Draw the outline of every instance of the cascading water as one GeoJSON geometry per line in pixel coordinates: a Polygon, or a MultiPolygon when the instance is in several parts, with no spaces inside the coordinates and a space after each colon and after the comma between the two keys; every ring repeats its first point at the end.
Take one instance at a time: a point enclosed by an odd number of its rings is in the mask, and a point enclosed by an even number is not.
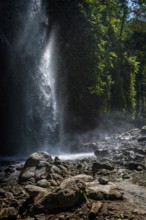
{"type": "MultiPolygon", "coordinates": [[[[34,138],[38,143],[34,142],[39,148],[48,150],[48,146],[56,144],[58,140],[58,115],[56,99],[56,77],[54,63],[52,59],[55,50],[56,36],[57,33],[54,27],[49,30],[48,19],[46,12],[46,9],[41,1],[33,1],[33,6],[32,10],[33,14],[31,26],[35,25],[36,19],[37,17],[37,29],[33,34],[38,36],[31,36],[34,40],[34,37],[38,37],[36,42],[37,50],[39,53],[37,60],[33,77],[35,91],[33,91],[33,87],[28,88],[27,93],[28,91],[27,98],[27,118],[26,116],[27,121],[26,128],[27,132],[29,132],[27,138],[28,140],[34,138]],[[30,99],[30,92],[32,95],[30,99]],[[36,92],[36,95],[33,93],[36,92]]],[[[33,140],[28,143],[29,148],[34,148],[37,146],[29,146],[33,144],[33,140]]],[[[53,149],[50,147],[49,151],[53,149]]],[[[55,64],[58,62],[56,60],[55,64]]]]}
{"type": "Polygon", "coordinates": [[[42,130],[43,128],[42,132],[47,131],[46,138],[46,145],[50,144],[49,143],[48,141],[54,142],[56,138],[56,134],[58,126],[58,111],[57,107],[56,90],[56,78],[55,73],[52,62],[53,51],[55,42],[55,31],[52,31],[51,35],[50,33],[50,38],[45,48],[41,58],[38,71],[38,76],[39,74],[41,78],[38,85],[40,90],[40,94],[39,97],[40,103],[42,103],[40,115],[41,115],[43,125],[42,130]]]}
{"type": "Polygon", "coordinates": [[[28,154],[34,151],[46,149],[50,152],[54,150],[52,146],[57,145],[59,133],[58,116],[56,90],[56,76],[57,62],[56,53],[57,49],[56,45],[57,41],[57,29],[50,24],[49,22],[47,10],[47,1],[41,0],[20,1],[16,0],[15,3],[15,11],[16,15],[15,22],[18,27],[14,34],[14,38],[12,44],[13,56],[11,57],[12,81],[13,86],[12,91],[12,96],[10,101],[11,107],[10,119],[11,123],[9,127],[9,131],[10,135],[9,140],[9,148],[15,148],[15,152],[28,154]]]}

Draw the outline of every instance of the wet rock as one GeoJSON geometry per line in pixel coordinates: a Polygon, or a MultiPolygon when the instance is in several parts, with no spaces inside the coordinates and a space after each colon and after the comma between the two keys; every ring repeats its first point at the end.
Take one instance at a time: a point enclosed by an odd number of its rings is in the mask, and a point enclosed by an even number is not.
{"type": "Polygon", "coordinates": [[[123,199],[123,193],[120,189],[119,190],[117,186],[111,183],[107,184],[108,185],[103,185],[99,184],[99,182],[97,181],[93,181],[95,182],[86,183],[86,194],[88,198],[96,200],[108,199],[113,200],[119,200],[123,199]]]}
{"type": "Polygon", "coordinates": [[[104,185],[108,184],[108,180],[104,178],[99,178],[98,180],[100,184],[104,185]]]}
{"type": "Polygon", "coordinates": [[[138,162],[139,160],[139,162],[142,161],[145,157],[145,155],[141,155],[137,154],[133,156],[133,160],[138,162]]]}
{"type": "Polygon", "coordinates": [[[114,170],[114,167],[109,163],[103,163],[95,162],[94,164],[93,162],[92,169],[93,173],[95,173],[102,169],[109,170],[110,171],[114,170]]]}
{"type": "Polygon", "coordinates": [[[144,169],[144,166],[142,164],[134,162],[131,162],[126,164],[126,168],[130,170],[135,170],[140,171],[144,169]]]}
{"type": "Polygon", "coordinates": [[[134,209],[132,213],[134,214],[145,215],[146,215],[146,211],[141,209],[134,209]]]}
{"type": "Polygon", "coordinates": [[[93,177],[89,175],[81,174],[79,175],[78,175],[68,178],[64,180],[63,180],[60,186],[60,188],[64,189],[70,186],[75,182],[79,182],[79,181],[84,183],[87,182],[93,181],[93,177]]]}
{"type": "Polygon", "coordinates": [[[141,136],[143,137],[140,137],[136,140],[139,142],[145,142],[146,140],[146,136],[141,136]]]}
{"type": "Polygon", "coordinates": [[[14,207],[11,207],[7,208],[2,208],[0,211],[0,220],[13,220],[14,219],[15,220],[17,218],[18,212],[14,207]]]}
{"type": "Polygon", "coordinates": [[[65,219],[65,215],[63,214],[62,214],[58,216],[59,218],[59,220],[64,220],[65,219]]]}
{"type": "MultiPolygon", "coordinates": [[[[110,171],[103,169],[100,170],[96,173],[101,176],[106,176],[110,174],[110,171]]],[[[95,175],[94,171],[93,174],[95,175]]]]}
{"type": "Polygon", "coordinates": [[[0,188],[0,196],[3,197],[5,196],[6,191],[4,189],[0,188]]]}
{"type": "Polygon", "coordinates": [[[99,157],[97,156],[104,157],[105,157],[109,155],[108,151],[106,150],[100,150],[98,149],[94,152],[95,156],[99,157]]]}
{"type": "Polygon", "coordinates": [[[12,193],[10,192],[6,192],[5,195],[6,198],[10,200],[14,199],[14,197],[12,193]]]}
{"type": "Polygon", "coordinates": [[[22,205],[20,206],[19,211],[19,215],[23,217],[22,219],[24,219],[24,215],[25,217],[28,216],[29,216],[30,210],[32,206],[32,205],[34,202],[34,198],[32,197],[28,197],[30,198],[25,199],[22,205]]]}
{"type": "Polygon", "coordinates": [[[15,171],[14,167],[10,166],[8,168],[4,169],[4,172],[7,174],[14,173],[15,171]]]}
{"type": "Polygon", "coordinates": [[[102,208],[103,204],[102,202],[98,201],[99,202],[94,202],[92,205],[89,216],[89,220],[95,219],[97,214],[98,214],[99,210],[102,208]]]}
{"type": "Polygon", "coordinates": [[[35,170],[37,168],[33,167],[28,167],[24,168],[21,172],[19,176],[19,180],[18,180],[20,184],[25,182],[31,179],[32,178],[34,178],[35,170]]]}
{"type": "Polygon", "coordinates": [[[10,205],[10,206],[15,208],[19,207],[20,204],[19,201],[15,200],[17,199],[12,199],[10,205]]]}
{"type": "Polygon", "coordinates": [[[46,194],[48,191],[44,188],[33,185],[26,185],[25,187],[25,191],[31,196],[29,197],[33,197],[33,198],[37,196],[39,193],[44,194],[46,194]]]}
{"type": "Polygon", "coordinates": [[[24,165],[24,163],[19,163],[21,164],[16,164],[16,169],[17,171],[21,171],[23,169],[24,165]]]}
{"type": "Polygon", "coordinates": [[[60,181],[58,182],[63,181],[63,177],[56,173],[50,174],[50,177],[47,178],[50,179],[51,179],[57,181],[60,181]]]}
{"type": "Polygon", "coordinates": [[[134,151],[134,152],[142,155],[146,155],[146,149],[139,148],[135,148],[134,151]]]}
{"type": "Polygon", "coordinates": [[[61,159],[60,161],[59,157],[55,157],[54,160],[54,164],[56,165],[60,165],[61,163],[61,159]]]}
{"type": "Polygon", "coordinates": [[[80,182],[76,183],[75,182],[71,184],[64,188],[58,187],[60,188],[57,188],[52,192],[47,193],[46,195],[39,199],[36,199],[35,201],[34,208],[34,212],[36,212],[40,213],[44,210],[46,210],[47,213],[49,210],[60,209],[65,209],[70,208],[78,204],[81,204],[84,200],[84,196],[85,186],[84,184],[80,182]]]}
{"type": "Polygon", "coordinates": [[[39,163],[36,167],[35,171],[34,176],[36,180],[46,179],[50,173],[51,171],[51,164],[47,163],[49,162],[43,161],[39,161],[39,163]]]}
{"type": "Polygon", "coordinates": [[[126,179],[130,179],[131,178],[130,175],[126,174],[128,173],[123,173],[122,175],[122,179],[125,180],[126,179]]]}
{"type": "Polygon", "coordinates": [[[28,167],[36,167],[39,163],[41,161],[51,162],[53,161],[51,155],[46,152],[36,152],[32,154],[31,154],[27,160],[26,161],[24,166],[25,168],[28,167]]]}
{"type": "Polygon", "coordinates": [[[58,182],[53,179],[51,180],[49,180],[49,184],[52,186],[58,186],[59,185],[58,182]]]}
{"type": "Polygon", "coordinates": [[[54,165],[51,167],[51,172],[54,173],[58,173],[56,174],[62,175],[62,172],[60,168],[54,165]]]}
{"type": "Polygon", "coordinates": [[[35,215],[35,220],[46,220],[46,216],[43,214],[37,214],[39,215],[35,215]]]}
{"type": "Polygon", "coordinates": [[[143,126],[141,130],[141,134],[144,135],[146,135],[146,126],[143,126]]]}
{"type": "Polygon", "coordinates": [[[46,188],[50,185],[49,184],[48,180],[44,179],[40,180],[35,184],[40,187],[46,188]]]}
{"type": "Polygon", "coordinates": [[[122,152],[123,153],[119,155],[121,159],[123,156],[123,155],[126,156],[130,156],[131,152],[129,150],[125,149],[123,149],[122,152]]]}
{"type": "Polygon", "coordinates": [[[78,171],[79,170],[83,168],[83,166],[80,162],[77,166],[78,171]]]}
{"type": "Polygon", "coordinates": [[[68,169],[63,165],[58,165],[58,166],[60,169],[62,173],[62,176],[65,177],[68,173],[68,169]]]}
{"type": "Polygon", "coordinates": [[[26,161],[24,167],[20,173],[19,178],[19,183],[22,184],[29,181],[30,182],[35,182],[35,179],[38,180],[46,178],[49,174],[51,167],[50,163],[52,163],[52,156],[45,152],[37,152],[32,154],[31,154],[27,160],[26,161]],[[31,181],[32,179],[33,177],[33,181],[31,181]]]}

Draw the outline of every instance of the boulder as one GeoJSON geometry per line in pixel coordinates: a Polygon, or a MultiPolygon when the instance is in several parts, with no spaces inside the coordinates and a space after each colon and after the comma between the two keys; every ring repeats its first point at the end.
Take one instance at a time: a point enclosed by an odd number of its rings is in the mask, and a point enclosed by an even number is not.
{"type": "Polygon", "coordinates": [[[87,198],[88,198],[96,200],[100,200],[101,198],[101,200],[105,199],[114,200],[119,200],[123,199],[123,193],[119,188],[118,190],[117,186],[111,183],[109,183],[105,185],[99,184],[99,182],[97,181],[92,181],[94,182],[86,183],[86,194],[87,198]]]}
{"type": "Polygon", "coordinates": [[[19,180],[18,180],[20,184],[30,181],[31,182],[35,182],[37,180],[44,179],[45,177],[46,179],[49,174],[51,167],[50,163],[52,163],[52,159],[51,155],[46,152],[36,152],[32,154],[31,154],[28,159],[27,159],[23,168],[19,176],[19,180]]]}
{"type": "MultiPolygon", "coordinates": [[[[83,175],[78,175],[73,177],[63,180],[59,187],[56,188],[51,192],[40,187],[29,185],[25,187],[25,190],[29,193],[30,197],[33,197],[34,203],[33,209],[35,213],[42,213],[43,210],[46,210],[46,212],[50,210],[59,209],[65,209],[70,208],[78,204],[80,204],[84,201],[86,188],[85,190],[85,182],[88,182],[93,180],[93,176],[83,175]]],[[[59,174],[54,174],[57,175],[59,174]]]]}
{"type": "Polygon", "coordinates": [[[39,163],[41,161],[52,162],[52,158],[51,155],[46,152],[36,152],[32,154],[31,154],[27,160],[26,161],[24,166],[25,168],[28,167],[36,167],[39,163]]]}
{"type": "Polygon", "coordinates": [[[9,200],[13,200],[14,199],[14,195],[10,192],[6,192],[5,195],[5,197],[9,200]]]}
{"type": "Polygon", "coordinates": [[[92,166],[92,170],[94,174],[95,173],[102,169],[109,170],[110,171],[114,170],[114,167],[109,163],[104,163],[94,162],[92,166]]]}
{"type": "Polygon", "coordinates": [[[101,157],[105,157],[109,155],[108,151],[103,149],[103,150],[96,149],[96,151],[94,153],[96,157],[100,156],[101,157]]]}
{"type": "Polygon", "coordinates": [[[43,179],[41,181],[40,179],[37,183],[36,181],[36,185],[40,187],[46,188],[51,184],[47,181],[49,180],[43,179]]]}
{"type": "Polygon", "coordinates": [[[38,165],[36,167],[34,175],[36,180],[46,179],[50,173],[51,169],[51,164],[47,163],[49,162],[43,161],[39,161],[38,165]]]}
{"type": "Polygon", "coordinates": [[[62,172],[60,168],[54,165],[51,167],[51,172],[54,173],[58,173],[56,174],[62,175],[62,172]]]}
{"type": "Polygon", "coordinates": [[[37,168],[33,167],[27,167],[25,168],[21,171],[19,176],[19,180],[18,180],[20,184],[26,182],[31,179],[34,178],[35,170],[37,168]]]}
{"type": "Polygon", "coordinates": [[[84,201],[84,197],[85,187],[84,183],[78,182],[79,183],[73,182],[72,183],[69,187],[69,184],[67,187],[63,188],[60,187],[55,189],[53,192],[50,192],[46,194],[42,198],[36,199],[35,198],[34,211],[36,213],[41,213],[45,210],[47,212],[51,211],[49,210],[60,209],[64,209],[71,208],[82,203],[84,201]]]}
{"type": "Polygon", "coordinates": [[[48,191],[44,188],[33,185],[27,185],[25,186],[25,190],[29,195],[29,196],[34,198],[35,197],[39,194],[41,193],[42,194],[46,194],[48,191]]]}
{"type": "Polygon", "coordinates": [[[141,163],[134,162],[130,162],[126,164],[126,168],[130,170],[134,170],[141,171],[145,168],[141,163]]]}
{"type": "Polygon", "coordinates": [[[60,186],[61,189],[64,189],[71,186],[74,182],[79,182],[79,181],[84,183],[87,182],[93,181],[93,177],[89,175],[81,174],[79,175],[77,175],[66,179],[62,181],[61,185],[60,186]]]}
{"type": "Polygon", "coordinates": [[[52,173],[54,174],[50,174],[50,175],[48,179],[49,179],[61,182],[62,180],[63,182],[63,177],[56,173],[52,173]]]}
{"type": "Polygon", "coordinates": [[[146,148],[144,149],[145,148],[140,148],[136,147],[138,148],[134,148],[134,152],[140,154],[140,155],[144,155],[145,157],[146,153],[146,148]]]}

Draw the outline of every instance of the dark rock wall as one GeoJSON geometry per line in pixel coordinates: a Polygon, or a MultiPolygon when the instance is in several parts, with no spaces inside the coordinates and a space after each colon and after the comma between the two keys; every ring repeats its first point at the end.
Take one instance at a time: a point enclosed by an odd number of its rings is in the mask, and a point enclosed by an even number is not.
{"type": "Polygon", "coordinates": [[[55,1],[51,0],[53,1],[49,1],[48,11],[53,23],[57,26],[59,31],[60,63],[61,68],[58,73],[58,92],[60,105],[61,107],[63,102],[62,112],[63,110],[63,127],[65,134],[68,133],[70,134],[87,131],[89,129],[95,127],[95,117],[96,113],[95,106],[95,101],[89,92],[88,88],[92,85],[95,80],[95,77],[93,71],[93,65],[95,61],[95,57],[93,57],[94,43],[90,32],[90,28],[88,23],[85,19],[84,15],[81,13],[81,9],[80,5],[83,1],[71,1],[67,0],[59,1],[55,1]]]}

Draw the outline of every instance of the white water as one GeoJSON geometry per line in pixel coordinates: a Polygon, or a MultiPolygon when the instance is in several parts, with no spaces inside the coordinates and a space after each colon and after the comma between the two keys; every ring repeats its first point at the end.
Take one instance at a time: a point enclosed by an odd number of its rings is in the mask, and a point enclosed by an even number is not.
{"type": "Polygon", "coordinates": [[[36,150],[42,150],[43,148],[47,148],[51,149],[51,146],[54,146],[58,140],[57,136],[58,128],[58,117],[56,93],[56,76],[55,69],[57,65],[57,60],[54,60],[55,55],[56,41],[57,31],[52,25],[50,29],[46,2],[42,0],[32,0],[28,2],[26,1],[26,7],[22,15],[20,14],[21,31],[17,35],[16,41],[14,42],[14,46],[21,58],[23,64],[25,68],[24,75],[25,75],[23,84],[24,88],[23,101],[25,110],[24,108],[23,138],[25,147],[28,154],[36,150]]]}
{"type": "Polygon", "coordinates": [[[66,153],[68,154],[62,154],[56,155],[60,158],[58,159],[65,160],[78,160],[82,159],[87,158],[95,157],[94,153],[80,153],[72,154],[66,153]]]}
{"type": "Polygon", "coordinates": [[[56,82],[56,78],[52,63],[52,55],[55,44],[55,31],[52,31],[49,41],[45,48],[40,61],[39,70],[39,74],[41,75],[40,88],[40,99],[46,107],[47,108],[51,110],[51,119],[49,116],[49,111],[48,114],[48,120],[44,122],[49,129],[49,130],[53,132],[53,131],[56,127],[58,122],[57,121],[57,107],[55,90],[56,82]]]}

